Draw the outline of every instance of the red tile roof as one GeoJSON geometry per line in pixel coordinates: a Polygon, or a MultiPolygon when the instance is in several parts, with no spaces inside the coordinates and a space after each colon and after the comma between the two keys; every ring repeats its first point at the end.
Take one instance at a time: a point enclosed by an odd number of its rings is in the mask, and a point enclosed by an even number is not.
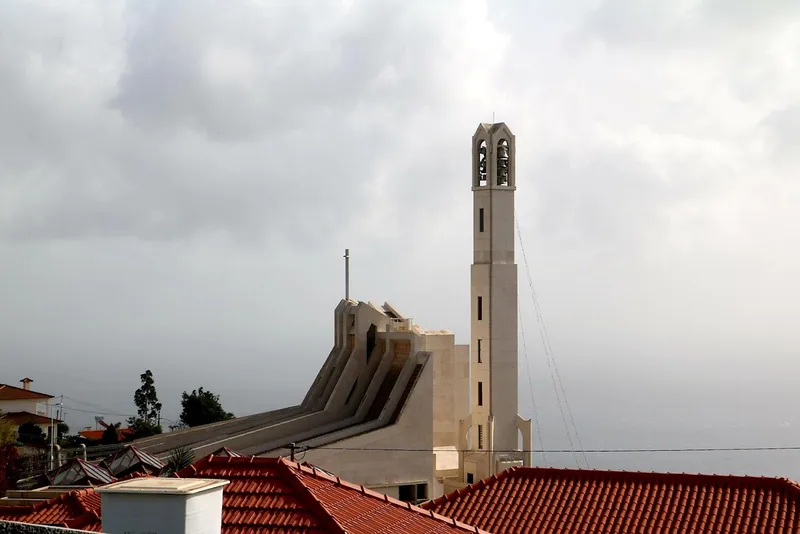
{"type": "Polygon", "coordinates": [[[787,479],[731,476],[646,473],[539,468],[513,468],[425,504],[422,507],[498,534],[532,533],[541,534],[618,534],[713,533],[717,534],[800,533],[800,485],[787,479]]]}
{"type": "MultiPolygon", "coordinates": [[[[432,534],[489,534],[469,526],[339,479],[316,469],[278,458],[244,457],[218,457],[212,455],[181,471],[178,476],[225,479],[231,482],[223,490],[222,534],[300,533],[305,534],[381,534],[385,533],[432,534]]],[[[29,506],[0,507],[0,520],[60,526],[100,532],[102,526],[100,496],[91,489],[85,489],[29,506]]]]}
{"type": "MultiPolygon", "coordinates": [[[[79,435],[89,440],[96,441],[100,441],[102,437],[105,430],[83,430],[79,431],[79,435]]],[[[120,440],[124,439],[126,437],[134,431],[129,428],[118,428],[117,433],[120,440]]]]}
{"type": "MultiPolygon", "coordinates": [[[[7,413],[3,413],[1,417],[18,426],[31,422],[38,425],[51,424],[51,418],[27,412],[9,412],[7,413]]],[[[53,422],[57,423],[62,422],[58,419],[53,417],[53,422]]]]}
{"type": "Polygon", "coordinates": [[[225,479],[231,482],[224,489],[223,503],[222,534],[238,534],[260,532],[273,532],[314,534],[322,533],[377,534],[386,533],[433,534],[459,534],[481,532],[474,528],[353,484],[341,480],[324,472],[280,458],[244,457],[216,457],[212,455],[181,471],[177,476],[225,479]]]}
{"type": "Polygon", "coordinates": [[[101,527],[100,513],[101,503],[100,495],[91,489],[70,492],[35,504],[22,506],[0,506],[0,520],[73,528],[83,530],[100,531],[101,527]]]}
{"type": "Polygon", "coordinates": [[[0,401],[18,400],[37,399],[48,399],[53,398],[53,396],[5,384],[0,384],[0,401]]]}

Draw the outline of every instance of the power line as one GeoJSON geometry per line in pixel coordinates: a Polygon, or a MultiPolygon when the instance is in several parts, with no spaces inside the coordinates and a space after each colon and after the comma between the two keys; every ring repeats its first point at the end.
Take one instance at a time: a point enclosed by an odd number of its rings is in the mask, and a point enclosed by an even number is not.
{"type": "MultiPolygon", "coordinates": [[[[583,453],[590,454],[667,453],[716,452],[759,452],[782,451],[800,451],[800,446],[772,446],[770,447],[701,447],[679,448],[626,448],[584,449],[583,453]]],[[[505,454],[512,453],[527,453],[542,452],[550,454],[570,454],[575,451],[571,449],[525,450],[491,450],[477,451],[470,449],[451,449],[371,448],[318,446],[320,447],[298,447],[298,450],[326,450],[384,452],[422,452],[426,453],[441,452],[458,452],[469,453],[488,452],[505,454]]]]}
{"type": "MultiPolygon", "coordinates": [[[[73,411],[84,413],[100,415],[116,416],[121,417],[133,417],[138,418],[138,415],[109,412],[107,412],[96,410],[86,410],[77,408],[70,406],[64,406],[64,408],[73,411]]],[[[161,420],[171,423],[176,423],[177,421],[161,416],[161,420]]],[[[76,399],[69,399],[74,401],[76,399]]]]}
{"type": "MultiPolygon", "coordinates": [[[[527,373],[530,393],[533,410],[534,428],[535,433],[538,435],[542,451],[542,460],[545,465],[546,463],[546,456],[544,444],[538,417],[538,410],[535,399],[534,390],[531,372],[530,361],[528,355],[527,346],[523,322],[519,321],[523,345],[523,349],[527,368],[527,373]]],[[[521,309],[518,300],[518,316],[521,316],[521,309]]]]}
{"type": "Polygon", "coordinates": [[[589,469],[588,460],[583,452],[583,448],[562,381],[557,366],[539,304],[532,278],[530,273],[530,269],[525,250],[520,228],[519,220],[515,218],[515,226],[525,269],[531,293],[544,351],[560,414],[565,427],[565,431],[576,466],[580,466],[573,442],[570,430],[561,400],[562,395],[564,400],[572,427],[574,432],[584,461],[589,469]]]}

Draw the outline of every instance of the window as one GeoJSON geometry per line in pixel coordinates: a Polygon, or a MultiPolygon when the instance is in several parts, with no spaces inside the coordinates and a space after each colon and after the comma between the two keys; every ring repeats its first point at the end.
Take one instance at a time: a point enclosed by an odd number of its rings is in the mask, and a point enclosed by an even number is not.
{"type": "Polygon", "coordinates": [[[478,449],[483,449],[483,427],[482,425],[478,425],[478,449]]]}
{"type": "Polygon", "coordinates": [[[427,483],[420,483],[418,484],[412,484],[402,485],[398,487],[398,497],[400,501],[413,503],[415,504],[428,499],[427,492],[427,483]]]}
{"type": "Polygon", "coordinates": [[[482,363],[482,339],[478,339],[477,342],[477,361],[478,363],[482,363]]]}
{"type": "Polygon", "coordinates": [[[482,314],[483,316],[482,309],[482,296],[478,296],[477,299],[477,320],[482,320],[482,314]]]}
{"type": "Polygon", "coordinates": [[[509,149],[508,140],[502,139],[498,142],[497,149],[497,185],[501,186],[505,186],[509,185],[509,149]]]}
{"type": "Polygon", "coordinates": [[[478,383],[477,398],[478,406],[483,406],[483,391],[482,382],[479,381],[478,383]]]}
{"type": "Polygon", "coordinates": [[[484,232],[484,208],[479,208],[479,232],[484,232]]]}
{"type": "Polygon", "coordinates": [[[477,186],[484,186],[488,185],[487,149],[487,145],[485,140],[481,140],[478,146],[478,157],[477,180],[477,186]]]}
{"type": "Polygon", "coordinates": [[[474,483],[474,474],[472,473],[467,473],[466,476],[466,483],[470,484],[474,483]]]}

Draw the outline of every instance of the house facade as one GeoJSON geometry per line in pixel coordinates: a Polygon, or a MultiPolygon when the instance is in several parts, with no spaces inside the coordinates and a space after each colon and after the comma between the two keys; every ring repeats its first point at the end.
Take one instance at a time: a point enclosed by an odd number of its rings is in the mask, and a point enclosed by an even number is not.
{"type": "Polygon", "coordinates": [[[45,435],[49,435],[51,425],[61,421],[57,418],[51,419],[51,408],[53,396],[32,390],[30,386],[33,380],[27,377],[19,381],[23,385],[19,387],[0,383],[0,409],[5,419],[17,427],[18,432],[19,427],[27,423],[33,423],[42,430],[45,435]]]}

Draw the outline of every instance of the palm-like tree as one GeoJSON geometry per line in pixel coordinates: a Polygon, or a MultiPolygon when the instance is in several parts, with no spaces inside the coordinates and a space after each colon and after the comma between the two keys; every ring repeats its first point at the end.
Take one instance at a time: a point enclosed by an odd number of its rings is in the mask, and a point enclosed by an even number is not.
{"type": "Polygon", "coordinates": [[[189,466],[194,462],[194,452],[189,448],[182,446],[178,446],[171,449],[170,452],[167,463],[166,471],[168,475],[172,475],[189,466]]]}

